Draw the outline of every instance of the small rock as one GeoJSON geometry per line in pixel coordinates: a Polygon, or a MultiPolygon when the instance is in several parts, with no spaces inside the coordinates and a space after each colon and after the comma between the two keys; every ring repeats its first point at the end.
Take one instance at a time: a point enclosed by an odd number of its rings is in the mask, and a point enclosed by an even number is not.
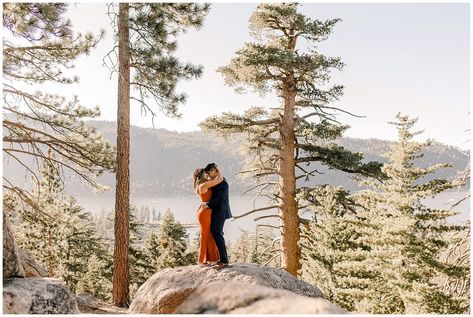
{"type": "Polygon", "coordinates": [[[9,278],[3,280],[3,314],[76,314],[80,313],[75,297],[65,285],[57,279],[52,278],[34,277],[29,278],[9,278]]]}

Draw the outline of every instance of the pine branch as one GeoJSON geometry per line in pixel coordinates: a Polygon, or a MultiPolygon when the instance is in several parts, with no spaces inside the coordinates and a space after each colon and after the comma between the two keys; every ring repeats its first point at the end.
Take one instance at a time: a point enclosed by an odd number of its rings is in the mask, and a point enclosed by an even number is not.
{"type": "Polygon", "coordinates": [[[244,192],[243,191],[243,195],[244,195],[259,187],[263,186],[264,188],[264,186],[275,185],[279,185],[279,183],[275,182],[269,182],[265,183],[259,184],[249,189],[244,192]]]}
{"type": "MultiPolygon", "coordinates": [[[[281,237],[280,237],[273,239],[273,240],[269,246],[264,249],[261,253],[261,255],[265,255],[267,251],[273,248],[274,248],[274,246],[275,242],[280,241],[281,237]]],[[[274,250],[276,251],[280,251],[279,248],[278,250],[274,250]]],[[[279,229],[279,227],[275,227],[278,229],[279,229]]],[[[261,226],[263,225],[259,225],[257,226],[261,226]]]]}
{"type": "Polygon", "coordinates": [[[278,229],[282,228],[282,226],[277,226],[265,224],[258,224],[259,227],[267,227],[271,228],[278,229]]]}
{"type": "Polygon", "coordinates": [[[243,214],[236,216],[233,217],[234,220],[237,219],[241,218],[250,214],[261,211],[268,210],[272,209],[279,208],[279,205],[273,205],[271,206],[265,207],[254,209],[243,214]]]}
{"type": "MultiPolygon", "coordinates": [[[[17,195],[24,204],[31,207],[37,212],[48,218],[52,218],[49,214],[44,212],[33,199],[31,194],[25,190],[24,190],[19,187],[13,185],[9,180],[4,177],[3,178],[4,182],[5,182],[10,185],[10,186],[3,184],[3,188],[9,191],[17,194],[17,195]]],[[[25,207],[22,208],[25,209],[25,207]]]]}
{"type": "Polygon", "coordinates": [[[262,265],[266,265],[268,264],[274,260],[279,257],[281,257],[282,253],[283,252],[280,252],[274,256],[262,265]]]}
{"type": "Polygon", "coordinates": [[[262,219],[271,218],[280,218],[281,220],[281,216],[277,215],[264,215],[266,216],[261,216],[254,219],[254,221],[258,221],[262,219]]]}
{"type": "Polygon", "coordinates": [[[12,138],[4,135],[3,142],[10,142],[14,144],[28,143],[33,145],[37,143],[43,144],[53,148],[53,145],[57,145],[68,153],[78,152],[79,157],[75,157],[69,156],[67,158],[76,163],[79,158],[88,160],[90,164],[96,163],[93,157],[94,153],[87,148],[79,145],[75,142],[66,140],[62,140],[57,138],[49,133],[7,120],[3,120],[4,127],[10,125],[21,129],[25,131],[30,131],[49,138],[48,140],[43,140],[38,138],[34,138],[30,136],[27,138],[12,138]],[[67,147],[63,146],[67,144],[67,147]]]}
{"type": "Polygon", "coordinates": [[[2,151],[7,152],[13,152],[25,154],[29,155],[43,159],[52,161],[57,163],[64,167],[69,168],[67,169],[71,170],[77,174],[94,188],[98,188],[97,184],[96,184],[92,178],[86,174],[80,171],[72,166],[65,163],[56,159],[51,158],[46,156],[45,155],[33,152],[21,150],[9,148],[10,149],[5,149],[2,151]]]}
{"type": "MultiPolygon", "coordinates": [[[[39,182],[40,182],[38,177],[34,171],[20,160],[18,157],[11,153],[9,153],[7,152],[6,154],[14,159],[27,170],[27,174],[28,172],[32,174],[36,182],[37,186],[38,188],[39,186],[39,182]]],[[[26,173],[25,177],[25,179],[27,175],[26,173]]],[[[5,180],[5,177],[4,178],[5,180]]]]}
{"type": "Polygon", "coordinates": [[[308,219],[302,218],[299,217],[299,222],[304,225],[307,226],[308,226],[312,223],[314,222],[308,219]]]}

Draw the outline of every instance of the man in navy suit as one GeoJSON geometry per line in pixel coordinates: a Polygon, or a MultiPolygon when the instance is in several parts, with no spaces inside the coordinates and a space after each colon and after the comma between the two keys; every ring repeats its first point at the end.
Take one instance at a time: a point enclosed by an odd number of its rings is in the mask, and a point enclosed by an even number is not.
{"type": "MultiPolygon", "coordinates": [[[[229,202],[228,191],[229,187],[225,177],[222,182],[212,188],[212,196],[209,202],[204,202],[203,204],[205,209],[207,207],[211,209],[211,231],[220,255],[220,261],[212,268],[221,269],[229,264],[225,243],[223,229],[226,219],[232,218],[229,202]]],[[[210,163],[205,168],[205,172],[213,179],[217,177],[218,171],[216,163],[210,163]]]]}

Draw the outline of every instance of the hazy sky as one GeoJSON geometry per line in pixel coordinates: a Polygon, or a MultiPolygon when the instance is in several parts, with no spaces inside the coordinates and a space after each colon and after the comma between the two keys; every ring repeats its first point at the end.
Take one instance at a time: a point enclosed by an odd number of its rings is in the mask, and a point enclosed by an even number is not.
{"type": "MultiPolygon", "coordinates": [[[[468,139],[470,94],[470,45],[469,4],[414,4],[404,3],[392,4],[358,3],[338,4],[304,3],[301,10],[311,18],[324,19],[339,17],[343,20],[335,27],[333,35],[319,46],[321,52],[329,56],[340,56],[346,65],[343,71],[333,73],[332,82],[345,85],[345,94],[337,106],[367,118],[358,119],[345,115],[339,115],[339,121],[352,125],[345,135],[364,138],[373,137],[394,140],[397,136],[395,128],[386,122],[393,121],[397,112],[419,117],[417,128],[426,130],[418,139],[432,138],[441,142],[466,148],[471,145],[464,142],[468,139]]],[[[263,99],[252,93],[239,95],[225,85],[222,76],[215,71],[219,66],[226,65],[243,43],[251,40],[248,31],[248,19],[257,4],[242,3],[226,4],[213,4],[202,29],[196,31],[192,30],[179,38],[178,56],[183,60],[204,66],[204,74],[200,79],[179,84],[179,91],[187,92],[188,100],[180,109],[183,114],[182,120],[170,119],[160,115],[156,121],[156,127],[180,131],[199,130],[197,124],[209,116],[228,111],[240,113],[251,105],[275,106],[279,101],[271,95],[263,99]]],[[[80,76],[80,84],[65,88],[60,91],[67,95],[77,94],[84,105],[99,105],[104,120],[116,120],[117,77],[110,75],[108,69],[102,66],[102,59],[113,45],[113,33],[106,13],[106,4],[71,4],[68,14],[76,30],[97,32],[103,28],[106,32],[105,38],[91,54],[77,61],[74,73],[80,76]]],[[[133,125],[151,127],[151,116],[141,116],[139,106],[133,105],[131,121],[133,125]]]]}

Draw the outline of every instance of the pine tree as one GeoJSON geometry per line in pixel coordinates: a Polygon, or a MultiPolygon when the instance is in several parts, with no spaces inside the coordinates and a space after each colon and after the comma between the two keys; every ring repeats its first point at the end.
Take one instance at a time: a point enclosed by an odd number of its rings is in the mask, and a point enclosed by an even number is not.
{"type": "Polygon", "coordinates": [[[394,298],[382,298],[384,289],[375,287],[376,279],[378,272],[382,272],[382,268],[371,263],[362,269],[355,270],[348,260],[361,260],[372,250],[362,241],[369,235],[373,235],[373,231],[366,230],[363,216],[353,212],[356,204],[348,191],[339,186],[324,185],[314,190],[301,191],[301,197],[311,205],[312,221],[303,229],[302,234],[304,238],[301,242],[303,258],[302,265],[302,279],[320,288],[327,300],[348,311],[354,311],[356,303],[364,300],[371,295],[379,295],[379,306],[386,308],[398,305],[394,298]]]}
{"type": "MultiPolygon", "coordinates": [[[[461,313],[464,308],[459,305],[458,299],[449,296],[441,291],[438,286],[433,283],[433,279],[437,274],[452,276],[465,274],[463,268],[440,261],[439,256],[442,251],[450,245],[449,234],[462,230],[464,226],[448,224],[446,218],[459,213],[454,211],[429,208],[423,204],[422,199],[429,197],[434,197],[439,193],[454,188],[456,184],[444,179],[435,179],[422,183],[422,179],[440,169],[451,167],[451,164],[438,164],[426,167],[413,166],[416,159],[423,158],[422,150],[433,142],[429,140],[423,143],[412,141],[413,137],[421,132],[410,132],[417,120],[399,114],[395,117],[399,121],[391,123],[398,129],[399,139],[386,155],[389,161],[383,168],[389,179],[382,183],[366,180],[364,185],[371,185],[372,191],[360,191],[359,196],[367,209],[376,208],[380,216],[372,218],[374,224],[381,227],[379,238],[374,241],[373,249],[380,254],[385,253],[392,262],[384,270],[385,279],[388,284],[398,295],[402,302],[404,313],[461,313]],[[374,207],[372,202],[377,203],[374,207]]],[[[385,256],[381,261],[386,261],[385,256]]]]}
{"type": "Polygon", "coordinates": [[[149,264],[154,268],[158,268],[158,262],[161,255],[160,244],[158,235],[154,232],[152,232],[147,239],[145,245],[146,253],[149,260],[149,264]]]}
{"type": "Polygon", "coordinates": [[[159,250],[161,254],[158,259],[156,269],[161,270],[165,268],[170,268],[179,266],[183,266],[195,263],[196,259],[191,259],[187,256],[188,250],[188,245],[187,241],[188,235],[185,228],[180,223],[175,221],[174,217],[171,211],[167,209],[164,214],[157,236],[159,243],[159,250]]]}
{"type": "Polygon", "coordinates": [[[235,262],[256,263],[266,265],[271,264],[277,267],[281,266],[274,255],[275,243],[280,239],[275,239],[275,237],[271,227],[263,227],[266,225],[257,225],[255,232],[251,233],[240,228],[240,235],[233,248],[231,257],[235,262]]]}
{"type": "Polygon", "coordinates": [[[47,270],[49,276],[57,276],[65,245],[62,235],[62,228],[64,228],[64,224],[61,219],[63,215],[62,207],[64,198],[63,193],[63,185],[59,176],[57,166],[50,162],[56,159],[54,157],[50,149],[47,154],[50,155],[52,160],[43,160],[40,172],[39,187],[33,194],[36,198],[36,206],[43,212],[37,212],[36,208],[28,207],[19,211],[20,219],[18,223],[17,240],[20,246],[32,252],[36,260],[43,264],[47,270]]]}
{"type": "MultiPolygon", "coordinates": [[[[185,102],[186,96],[175,92],[177,83],[180,79],[198,78],[202,72],[202,68],[189,64],[183,64],[173,56],[178,44],[172,38],[184,32],[191,27],[200,27],[209,8],[207,4],[179,3],[119,3],[117,15],[113,11],[114,5],[109,6],[109,14],[116,29],[118,54],[118,97],[117,130],[117,160],[114,263],[113,298],[114,304],[121,307],[128,307],[130,301],[129,294],[129,287],[130,279],[128,269],[129,225],[129,153],[130,143],[129,126],[130,100],[136,101],[144,112],[150,112],[154,121],[157,109],[170,116],[179,117],[178,106],[185,102]],[[131,94],[131,87],[137,92],[136,96],[131,94]]],[[[107,56],[115,51],[115,47],[107,56]]],[[[117,65],[112,65],[113,70],[117,65]]]]}
{"type": "Polygon", "coordinates": [[[129,287],[130,283],[129,260],[129,241],[130,237],[129,216],[129,179],[130,121],[130,59],[129,14],[129,3],[119,3],[118,31],[119,41],[118,63],[119,65],[118,78],[118,99],[117,122],[117,165],[115,198],[114,243],[113,287],[112,292],[114,305],[121,307],[128,307],[130,302],[129,287]]]}
{"type": "Polygon", "coordinates": [[[145,247],[139,246],[144,238],[140,231],[141,231],[143,224],[137,221],[135,214],[137,209],[133,206],[130,210],[130,237],[129,254],[130,276],[130,298],[133,298],[136,292],[141,285],[154,273],[153,268],[154,268],[146,251],[147,251],[145,247]]]}
{"type": "MultiPolygon", "coordinates": [[[[143,246],[144,235],[143,224],[136,220],[136,215],[137,211],[136,207],[132,205],[129,212],[130,236],[130,241],[128,253],[129,257],[130,287],[130,298],[133,298],[139,288],[154,272],[154,270],[143,246]]],[[[110,285],[112,285],[113,273],[113,257],[114,235],[112,230],[114,221],[113,213],[110,212],[106,213],[107,217],[98,219],[96,226],[102,228],[102,235],[108,246],[108,250],[109,258],[103,259],[105,263],[103,270],[104,277],[110,281],[110,285]]],[[[112,296],[110,287],[110,297],[112,296]]]]}
{"type": "Polygon", "coordinates": [[[77,284],[76,293],[88,293],[93,295],[94,297],[104,301],[109,301],[111,297],[112,288],[112,284],[111,280],[106,278],[108,265],[106,261],[102,260],[94,254],[90,258],[87,264],[87,268],[84,274],[81,275],[77,284]]]}
{"type": "MultiPolygon", "coordinates": [[[[63,192],[63,186],[57,166],[52,166],[51,160],[44,160],[40,171],[41,175],[38,192],[32,192],[37,198],[37,204],[43,212],[39,213],[34,208],[30,207],[19,211],[19,219],[17,227],[19,245],[32,252],[35,258],[47,268],[49,276],[61,278],[73,292],[77,292],[77,286],[81,278],[88,271],[88,262],[92,255],[102,260],[109,259],[105,243],[98,235],[94,224],[91,219],[90,213],[83,210],[72,197],[66,198],[63,192]]],[[[53,162],[56,158],[49,149],[48,154],[53,162]]],[[[101,278],[105,280],[106,276],[101,278]]]]}
{"type": "Polygon", "coordinates": [[[423,182],[424,177],[440,169],[449,167],[451,164],[440,164],[424,167],[418,167],[413,164],[419,164],[423,149],[431,144],[430,140],[423,143],[414,142],[412,138],[421,132],[410,132],[416,121],[398,114],[396,124],[399,134],[399,139],[385,155],[389,161],[381,168],[389,178],[381,182],[374,179],[364,179],[361,184],[369,187],[350,196],[348,192],[330,190],[325,192],[325,199],[317,199],[312,202],[318,207],[317,224],[310,226],[306,234],[313,240],[307,246],[307,264],[305,272],[314,283],[321,287],[326,297],[345,309],[362,313],[394,314],[417,313],[458,313],[465,312],[464,301],[442,291],[435,281],[438,276],[463,276],[467,273],[464,267],[442,261],[439,254],[454,241],[450,237],[452,233],[462,230],[465,226],[451,225],[445,220],[457,212],[430,208],[424,205],[422,200],[454,187],[454,183],[444,179],[435,179],[423,182]],[[344,198],[333,199],[337,195],[342,195],[344,198]]]}
{"type": "MultiPolygon", "coordinates": [[[[69,101],[64,97],[39,91],[34,92],[31,88],[44,83],[70,84],[78,81],[77,77],[70,78],[64,75],[65,71],[73,67],[73,62],[79,57],[87,54],[96,46],[102,35],[95,36],[90,33],[83,35],[74,33],[70,21],[63,18],[69,4],[61,3],[3,3],[3,26],[4,30],[3,51],[3,105],[4,117],[3,122],[4,164],[19,164],[28,176],[32,176],[35,187],[39,186],[39,171],[29,162],[36,161],[36,166],[40,165],[39,161],[48,160],[64,170],[77,174],[96,190],[104,190],[94,179],[105,171],[114,171],[114,147],[93,129],[88,127],[83,120],[98,117],[100,113],[98,108],[90,109],[81,105],[76,97],[69,101]],[[54,152],[57,156],[54,161],[46,153],[48,149],[54,152]]],[[[4,190],[16,195],[23,202],[39,210],[30,188],[21,187],[14,179],[4,178],[4,190]]]]}
{"type": "Polygon", "coordinates": [[[257,218],[278,217],[281,222],[280,254],[283,268],[293,275],[297,275],[300,268],[301,253],[298,245],[300,238],[300,224],[308,222],[299,217],[299,211],[303,207],[296,196],[299,190],[296,179],[313,177],[317,171],[310,163],[317,162],[348,173],[359,173],[363,175],[375,175],[379,173],[380,164],[374,162],[363,164],[361,154],[350,152],[331,142],[349,127],[341,124],[335,119],[334,111],[346,111],[330,106],[331,102],[338,100],[342,96],[343,87],[338,85],[325,89],[330,79],[330,72],[334,69],[342,69],[343,64],[339,58],[326,57],[315,50],[318,43],[328,38],[339,18],[325,21],[313,20],[298,12],[298,3],[283,4],[259,4],[250,18],[250,31],[256,41],[244,45],[228,65],[219,69],[228,85],[235,87],[238,92],[248,87],[263,95],[272,92],[280,98],[280,104],[269,111],[262,107],[251,107],[242,115],[227,113],[209,118],[201,124],[202,129],[216,132],[226,137],[236,133],[248,133],[247,157],[253,158],[244,172],[256,178],[256,184],[253,189],[258,191],[258,195],[266,195],[272,199],[272,205],[250,211],[235,218],[266,210],[277,210],[278,214],[268,215],[257,218]],[[318,118],[315,123],[308,118],[318,118]],[[301,166],[305,162],[310,168],[301,166]]]}
{"type": "Polygon", "coordinates": [[[255,263],[266,265],[272,264],[274,266],[279,267],[280,262],[277,260],[279,259],[277,251],[275,244],[280,238],[275,238],[273,231],[274,226],[269,225],[265,224],[258,224],[255,231],[254,235],[250,238],[251,244],[250,262],[255,263]]]}
{"type": "Polygon", "coordinates": [[[249,235],[248,232],[240,228],[240,234],[237,240],[236,241],[231,254],[231,258],[233,262],[241,262],[246,263],[250,262],[249,257],[249,255],[251,251],[251,247],[249,239],[249,235]]]}
{"type": "Polygon", "coordinates": [[[439,285],[443,293],[454,298],[458,299],[459,305],[462,309],[462,313],[470,313],[470,273],[471,269],[470,260],[470,243],[471,239],[470,232],[470,222],[467,222],[465,230],[453,234],[448,238],[452,238],[448,248],[440,254],[440,261],[445,262],[448,264],[463,268],[464,270],[463,274],[445,276],[444,274],[440,274],[434,279],[435,283],[439,285]]]}
{"type": "MultiPolygon", "coordinates": [[[[110,258],[105,242],[98,234],[90,213],[85,211],[78,205],[74,198],[71,197],[62,204],[63,208],[63,212],[61,230],[61,238],[64,242],[62,252],[63,256],[58,274],[65,282],[73,292],[76,292],[78,282],[89,269],[89,258],[96,257],[99,263],[107,263],[110,258]]],[[[105,275],[100,277],[101,281],[97,280],[96,283],[105,284],[109,284],[105,275]]]]}
{"type": "MultiPolygon", "coordinates": [[[[186,254],[188,266],[194,264],[198,262],[198,260],[200,249],[200,233],[198,232],[194,237],[193,239],[188,238],[188,249],[186,254]]],[[[227,252],[231,254],[231,246],[227,246],[227,252]]]]}
{"type": "Polygon", "coordinates": [[[196,263],[197,257],[196,248],[189,245],[187,231],[179,222],[175,221],[174,217],[171,211],[168,208],[165,212],[157,233],[153,232],[150,234],[146,240],[143,252],[147,262],[146,273],[144,273],[147,279],[155,273],[163,269],[189,265],[196,263]]]}

